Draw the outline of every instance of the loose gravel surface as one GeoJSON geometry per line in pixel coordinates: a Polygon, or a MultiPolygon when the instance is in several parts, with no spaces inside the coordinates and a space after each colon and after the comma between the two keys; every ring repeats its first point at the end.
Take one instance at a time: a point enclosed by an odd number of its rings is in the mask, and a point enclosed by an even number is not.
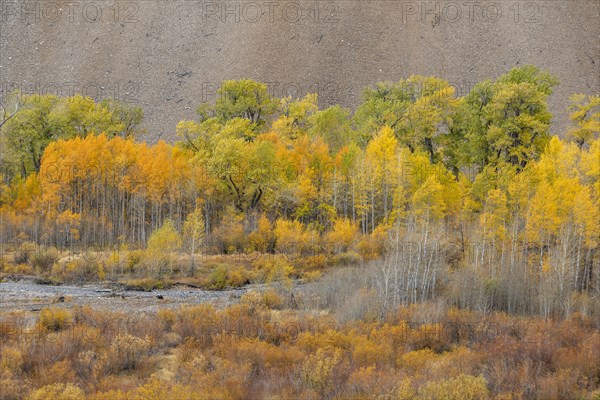
{"type": "Polygon", "coordinates": [[[459,95],[467,94],[475,82],[496,77],[515,66],[532,63],[557,75],[561,83],[550,99],[550,110],[555,114],[553,131],[562,135],[569,123],[566,111],[569,95],[576,93],[595,94],[600,90],[599,0],[541,0],[408,1],[404,0],[250,1],[133,0],[129,1],[10,1],[0,1],[0,93],[20,89],[23,93],[84,94],[98,99],[114,97],[144,109],[146,134],[140,139],[154,142],[159,139],[176,140],[175,127],[181,119],[197,119],[195,110],[202,101],[215,102],[220,82],[227,79],[253,78],[268,83],[272,95],[301,97],[308,93],[318,93],[322,106],[337,103],[354,108],[360,101],[363,87],[385,80],[395,81],[413,74],[440,76],[454,84],[459,95]]]}
{"type": "Polygon", "coordinates": [[[98,284],[92,284],[79,286],[69,285],[52,286],[35,283],[34,279],[23,279],[18,281],[0,283],[0,313],[20,310],[36,312],[45,307],[52,306],[70,308],[77,306],[90,306],[94,308],[110,311],[154,312],[161,308],[176,308],[184,304],[196,304],[209,302],[221,307],[237,302],[243,293],[254,287],[250,286],[240,289],[234,289],[223,291],[210,291],[181,286],[148,292],[125,290],[118,287],[110,287],[98,284]]]}

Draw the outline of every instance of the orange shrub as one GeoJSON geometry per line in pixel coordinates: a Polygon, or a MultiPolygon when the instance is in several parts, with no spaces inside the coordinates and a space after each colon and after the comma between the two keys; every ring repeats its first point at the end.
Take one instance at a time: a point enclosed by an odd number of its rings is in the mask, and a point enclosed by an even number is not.
{"type": "Polygon", "coordinates": [[[362,367],[376,366],[374,365],[382,366],[388,363],[392,354],[389,348],[382,344],[376,343],[364,337],[358,337],[353,340],[352,360],[359,366],[362,367]]]}

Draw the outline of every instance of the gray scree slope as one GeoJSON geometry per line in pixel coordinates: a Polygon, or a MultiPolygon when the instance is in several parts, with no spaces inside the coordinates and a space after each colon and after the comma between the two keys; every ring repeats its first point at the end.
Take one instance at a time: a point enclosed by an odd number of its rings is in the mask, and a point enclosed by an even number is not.
{"type": "Polygon", "coordinates": [[[568,96],[575,92],[600,93],[600,0],[470,1],[368,1],[354,0],[332,1],[205,1],[199,0],[139,1],[47,1],[0,0],[0,82],[4,93],[16,87],[26,92],[83,93],[96,98],[116,97],[143,107],[146,114],[147,141],[174,140],[178,120],[195,118],[195,109],[202,100],[214,101],[216,84],[226,79],[251,78],[267,82],[273,94],[298,96],[317,91],[322,105],[339,103],[352,108],[359,102],[362,88],[384,80],[397,80],[412,74],[435,75],[450,80],[462,95],[478,80],[496,77],[514,66],[530,63],[549,70],[560,77],[561,84],[551,99],[551,110],[555,115],[554,133],[562,133],[568,126],[566,109],[568,96]]]}

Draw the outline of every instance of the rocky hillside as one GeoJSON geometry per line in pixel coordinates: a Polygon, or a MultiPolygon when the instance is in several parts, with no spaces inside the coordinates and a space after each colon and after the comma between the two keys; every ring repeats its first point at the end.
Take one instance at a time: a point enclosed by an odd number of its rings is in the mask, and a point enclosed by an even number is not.
{"type": "Polygon", "coordinates": [[[562,83],[551,99],[551,109],[556,116],[554,132],[561,132],[567,125],[564,109],[572,92],[600,93],[600,0],[406,1],[401,0],[269,1],[136,0],[130,1],[36,1],[0,0],[0,81],[3,92],[18,88],[25,92],[82,93],[98,98],[116,97],[142,106],[146,113],[147,140],[172,139],[178,120],[195,117],[195,107],[203,100],[214,100],[216,89],[221,80],[246,77],[268,82],[274,95],[299,95],[317,91],[323,105],[335,103],[353,107],[359,100],[362,87],[384,80],[395,80],[412,74],[435,75],[449,79],[463,95],[476,81],[497,76],[516,65],[534,64],[559,76],[562,83]]]}

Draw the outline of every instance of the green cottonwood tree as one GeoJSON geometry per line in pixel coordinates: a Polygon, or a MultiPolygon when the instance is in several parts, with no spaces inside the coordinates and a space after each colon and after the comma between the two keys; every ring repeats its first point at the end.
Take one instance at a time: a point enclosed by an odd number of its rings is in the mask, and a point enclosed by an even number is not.
{"type": "Polygon", "coordinates": [[[465,135],[469,141],[470,161],[482,168],[489,163],[506,162],[522,170],[530,160],[537,159],[547,144],[551,115],[547,109],[547,99],[559,81],[552,75],[533,66],[525,66],[513,69],[493,83],[488,80],[478,84],[466,98],[468,109],[464,111],[471,115],[463,120],[465,135]]]}

